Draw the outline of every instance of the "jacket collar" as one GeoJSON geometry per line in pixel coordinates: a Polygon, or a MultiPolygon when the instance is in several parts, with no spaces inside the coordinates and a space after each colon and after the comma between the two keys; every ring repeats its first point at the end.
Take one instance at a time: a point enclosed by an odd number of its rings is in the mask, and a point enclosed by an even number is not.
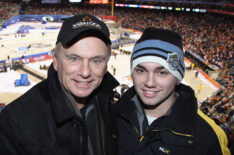
{"type": "MultiPolygon", "coordinates": [[[[51,101],[52,110],[55,118],[56,123],[62,123],[67,121],[74,117],[76,117],[76,113],[73,111],[71,109],[66,102],[66,96],[61,86],[58,78],[57,71],[54,70],[53,64],[51,64],[48,71],[48,84],[51,101]]],[[[102,93],[106,94],[113,90],[113,89],[119,85],[118,81],[108,72],[104,75],[104,76],[103,80],[101,84],[98,89],[93,92],[92,97],[98,94],[102,93]]]]}
{"type": "Polygon", "coordinates": [[[181,84],[177,86],[176,91],[179,95],[176,100],[174,104],[171,109],[171,113],[167,116],[163,122],[162,127],[168,127],[168,128],[178,132],[190,134],[193,134],[193,130],[195,125],[195,122],[194,124],[197,114],[197,108],[198,110],[197,100],[194,94],[194,92],[192,88],[188,86],[181,84]]]}
{"type": "MultiPolygon", "coordinates": [[[[172,107],[169,115],[159,118],[155,121],[160,121],[157,126],[158,129],[163,129],[167,128],[177,132],[192,134],[192,130],[194,127],[194,121],[196,116],[197,110],[197,101],[195,97],[194,92],[191,87],[181,84],[176,87],[176,91],[179,95],[176,100],[173,106],[172,107]]],[[[136,120],[135,122],[137,116],[138,110],[131,99],[136,95],[134,88],[135,87],[132,87],[123,95],[119,102],[118,109],[118,113],[128,121],[132,123],[136,126],[138,126],[136,120]]],[[[152,125],[154,128],[154,123],[152,125]]]]}

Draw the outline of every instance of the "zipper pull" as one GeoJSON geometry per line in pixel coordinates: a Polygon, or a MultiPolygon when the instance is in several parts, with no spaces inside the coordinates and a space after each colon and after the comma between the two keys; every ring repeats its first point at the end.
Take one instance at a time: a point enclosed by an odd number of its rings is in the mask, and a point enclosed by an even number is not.
{"type": "Polygon", "coordinates": [[[143,140],[144,136],[141,136],[140,140],[139,141],[141,142],[143,140]]]}

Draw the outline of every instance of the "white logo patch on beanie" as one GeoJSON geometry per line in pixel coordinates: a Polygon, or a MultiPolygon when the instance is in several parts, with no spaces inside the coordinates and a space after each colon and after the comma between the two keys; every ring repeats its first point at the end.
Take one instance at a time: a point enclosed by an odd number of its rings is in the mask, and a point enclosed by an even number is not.
{"type": "Polygon", "coordinates": [[[167,59],[167,63],[168,61],[169,67],[173,70],[178,70],[178,68],[180,64],[179,58],[177,53],[169,53],[167,59]]]}

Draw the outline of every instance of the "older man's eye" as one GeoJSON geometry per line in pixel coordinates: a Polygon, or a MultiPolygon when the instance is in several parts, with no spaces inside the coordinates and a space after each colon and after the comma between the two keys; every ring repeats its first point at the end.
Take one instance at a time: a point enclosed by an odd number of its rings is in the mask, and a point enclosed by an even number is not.
{"type": "Polygon", "coordinates": [[[79,60],[80,59],[74,56],[68,56],[67,58],[68,62],[72,63],[73,64],[78,62],[79,60]]]}
{"type": "Polygon", "coordinates": [[[90,62],[91,63],[96,65],[103,64],[105,62],[106,58],[93,58],[95,59],[91,59],[90,62]]]}
{"type": "Polygon", "coordinates": [[[74,62],[78,60],[76,57],[71,57],[70,60],[74,62]]]}
{"type": "Polygon", "coordinates": [[[101,63],[102,60],[100,59],[94,59],[93,58],[92,63],[97,64],[101,63]]]}

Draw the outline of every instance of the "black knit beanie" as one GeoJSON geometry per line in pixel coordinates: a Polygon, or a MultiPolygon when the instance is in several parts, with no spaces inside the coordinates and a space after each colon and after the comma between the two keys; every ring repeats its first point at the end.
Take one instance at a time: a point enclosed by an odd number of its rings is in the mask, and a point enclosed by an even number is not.
{"type": "Polygon", "coordinates": [[[135,67],[139,64],[145,62],[153,62],[158,63],[164,67],[174,76],[178,79],[178,82],[181,82],[184,76],[184,58],[183,53],[182,40],[181,36],[177,33],[173,31],[170,30],[151,27],[150,27],[146,29],[145,30],[140,38],[136,43],[133,50],[131,58],[131,73],[132,73],[135,67]]]}

